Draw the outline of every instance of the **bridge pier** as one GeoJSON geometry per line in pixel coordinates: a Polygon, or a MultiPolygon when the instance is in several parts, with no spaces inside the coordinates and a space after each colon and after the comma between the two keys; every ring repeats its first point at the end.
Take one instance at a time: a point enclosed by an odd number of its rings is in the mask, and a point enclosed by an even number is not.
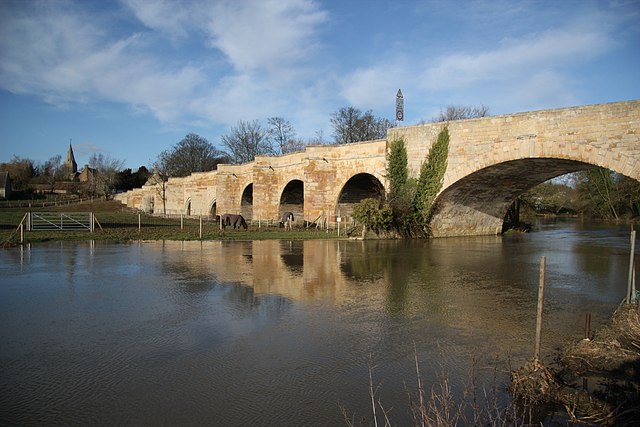
{"type": "MultiPolygon", "coordinates": [[[[439,206],[436,212],[432,217],[430,224],[432,237],[439,237],[470,236],[491,235],[501,235],[504,217],[498,216],[494,213],[484,212],[475,207],[461,204],[446,202],[439,206]]],[[[502,207],[498,206],[496,210],[500,211],[502,207]]]]}

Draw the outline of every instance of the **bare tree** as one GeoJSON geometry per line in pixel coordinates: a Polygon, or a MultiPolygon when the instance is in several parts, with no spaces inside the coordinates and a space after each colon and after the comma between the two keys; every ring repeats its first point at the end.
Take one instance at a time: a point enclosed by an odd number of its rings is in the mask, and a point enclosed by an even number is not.
{"type": "Polygon", "coordinates": [[[94,153],[89,159],[89,164],[93,171],[90,171],[90,191],[99,196],[108,196],[117,187],[117,176],[123,165],[123,161],[106,156],[101,153],[94,153]]]}
{"type": "Polygon", "coordinates": [[[217,164],[226,162],[227,160],[222,152],[209,143],[207,139],[198,135],[193,133],[189,133],[185,137],[169,150],[163,151],[160,155],[167,175],[176,177],[187,176],[194,172],[203,172],[216,169],[217,164]]]}
{"type": "Polygon", "coordinates": [[[243,163],[253,161],[257,155],[266,155],[275,154],[275,151],[268,137],[267,132],[263,129],[258,121],[247,122],[240,120],[236,127],[232,127],[229,133],[221,137],[222,144],[226,149],[227,155],[233,163],[243,163]]]}
{"type": "Polygon", "coordinates": [[[449,121],[483,117],[488,116],[489,108],[481,104],[478,106],[461,106],[451,105],[447,106],[445,110],[441,110],[438,116],[432,119],[433,122],[444,122],[449,121]]]}
{"type": "Polygon", "coordinates": [[[287,141],[283,150],[282,149],[282,154],[286,154],[296,152],[304,151],[307,145],[307,143],[301,138],[297,137],[287,141]]]}
{"type": "Polygon", "coordinates": [[[344,107],[332,114],[331,121],[334,131],[334,139],[336,144],[344,144],[385,138],[387,129],[394,125],[387,119],[375,117],[370,110],[363,114],[360,110],[354,107],[344,107]]]}
{"type": "Polygon", "coordinates": [[[268,137],[277,150],[278,154],[287,154],[293,152],[304,150],[305,145],[306,145],[302,139],[296,137],[296,134],[292,124],[288,121],[281,117],[272,117],[268,119],[268,126],[267,133],[268,137]]]}
{"type": "MultiPolygon", "coordinates": [[[[166,193],[167,187],[167,182],[169,177],[168,166],[168,160],[169,153],[165,151],[158,156],[151,175],[146,183],[147,186],[152,186],[155,190],[156,193],[162,202],[163,211],[163,215],[166,215],[166,205],[167,197],[166,193]]],[[[152,213],[156,206],[150,206],[146,208],[152,213]]]]}
{"type": "Polygon", "coordinates": [[[15,191],[23,191],[27,189],[29,182],[36,174],[36,169],[33,160],[19,157],[14,155],[10,162],[0,163],[0,170],[9,172],[12,184],[12,189],[15,191]]]}
{"type": "Polygon", "coordinates": [[[315,132],[315,136],[309,139],[308,144],[311,145],[324,145],[328,142],[324,139],[324,131],[321,129],[315,132]]]}
{"type": "Polygon", "coordinates": [[[65,169],[63,164],[61,155],[57,155],[50,158],[43,164],[41,174],[43,175],[45,182],[50,186],[50,191],[54,191],[55,183],[58,181],[64,179],[64,175],[65,169]]]}

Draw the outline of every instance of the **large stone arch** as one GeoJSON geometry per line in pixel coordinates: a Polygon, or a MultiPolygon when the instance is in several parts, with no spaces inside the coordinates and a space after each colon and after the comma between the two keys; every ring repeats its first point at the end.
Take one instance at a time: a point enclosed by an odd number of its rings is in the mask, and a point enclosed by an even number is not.
{"type": "Polygon", "coordinates": [[[465,120],[449,123],[449,130],[451,135],[450,154],[455,154],[455,161],[450,165],[444,180],[446,187],[475,172],[490,166],[514,160],[530,158],[567,160],[584,163],[609,169],[640,181],[640,101],[596,105],[504,115],[473,120],[465,120]]]}
{"type": "MultiPolygon", "coordinates": [[[[570,172],[596,166],[607,168],[640,181],[640,101],[626,102],[537,111],[455,121],[447,124],[450,136],[448,166],[432,217],[431,229],[434,236],[500,234],[505,211],[518,194],[545,180],[570,172]]],[[[443,124],[428,124],[389,130],[389,138],[404,138],[407,142],[409,166],[413,176],[417,176],[421,164],[426,158],[443,124]]]]}
{"type": "Polygon", "coordinates": [[[369,173],[357,173],[349,178],[340,189],[336,199],[335,210],[334,214],[343,217],[351,217],[354,206],[366,198],[374,198],[381,201],[384,199],[385,191],[382,181],[374,175],[369,173]]]}
{"type": "Polygon", "coordinates": [[[240,201],[240,214],[248,221],[252,220],[253,216],[253,183],[249,183],[243,190],[240,201]]]}
{"type": "Polygon", "coordinates": [[[500,234],[507,209],[518,196],[537,185],[560,175],[594,167],[586,163],[564,159],[541,159],[527,158],[499,163],[479,170],[457,181],[442,191],[436,200],[430,224],[434,237],[442,237],[464,235],[481,235],[500,234]]]}
{"type": "Polygon", "coordinates": [[[184,212],[186,216],[190,216],[192,211],[192,206],[191,199],[190,197],[186,199],[184,208],[184,212]]]}
{"type": "Polygon", "coordinates": [[[300,179],[292,179],[284,187],[280,196],[279,205],[279,219],[284,212],[292,212],[295,219],[304,219],[304,182],[300,179]]]}

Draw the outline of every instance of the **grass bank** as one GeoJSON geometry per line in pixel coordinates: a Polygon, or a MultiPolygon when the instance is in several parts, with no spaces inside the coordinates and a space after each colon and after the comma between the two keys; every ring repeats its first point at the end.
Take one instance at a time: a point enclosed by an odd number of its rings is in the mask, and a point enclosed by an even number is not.
{"type": "Polygon", "coordinates": [[[0,208],[0,242],[4,247],[20,244],[20,234],[18,226],[27,212],[93,212],[98,224],[94,232],[84,231],[23,231],[23,243],[35,243],[49,241],[96,240],[117,241],[148,240],[242,240],[288,239],[286,240],[337,238],[337,232],[333,230],[326,231],[313,228],[295,227],[291,230],[283,230],[275,225],[259,224],[251,224],[247,230],[235,230],[231,228],[220,230],[219,224],[211,218],[202,218],[202,229],[200,218],[166,218],[138,213],[134,210],[126,208],[117,201],[95,201],[69,205],[30,209],[20,208],[0,208]]]}

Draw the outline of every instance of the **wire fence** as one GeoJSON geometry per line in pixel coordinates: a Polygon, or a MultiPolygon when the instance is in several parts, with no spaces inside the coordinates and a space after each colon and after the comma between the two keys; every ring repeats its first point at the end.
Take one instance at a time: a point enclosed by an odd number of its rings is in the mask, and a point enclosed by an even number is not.
{"type": "Polygon", "coordinates": [[[105,200],[105,197],[79,197],[61,196],[52,198],[27,200],[13,201],[0,201],[0,209],[5,208],[9,209],[12,208],[43,208],[78,204],[91,203],[97,200],[105,200]]]}

